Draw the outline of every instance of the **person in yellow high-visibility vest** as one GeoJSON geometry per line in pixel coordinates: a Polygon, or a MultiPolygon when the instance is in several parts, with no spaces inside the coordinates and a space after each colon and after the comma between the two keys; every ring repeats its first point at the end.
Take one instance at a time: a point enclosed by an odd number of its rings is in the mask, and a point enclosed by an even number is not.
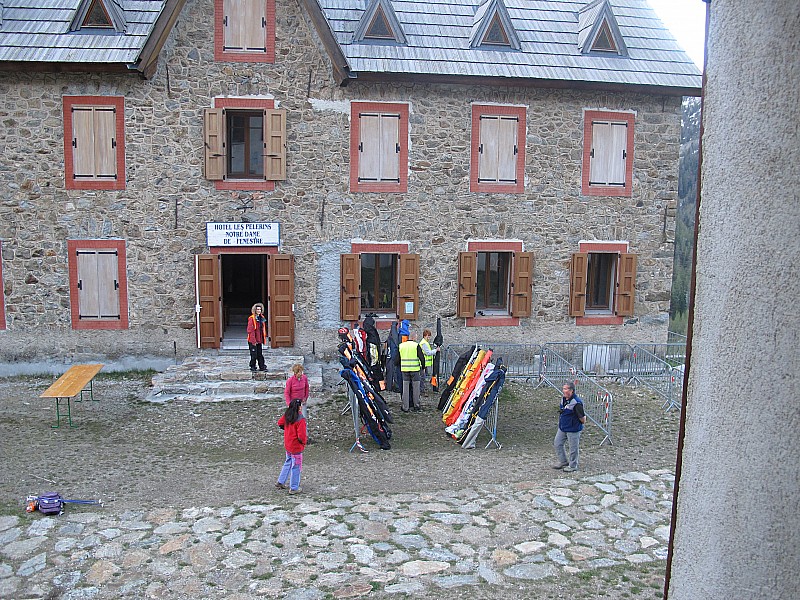
{"type": "Polygon", "coordinates": [[[429,378],[435,354],[439,351],[439,348],[432,348],[430,342],[430,338],[432,334],[431,330],[427,329],[423,329],[422,339],[419,344],[425,358],[421,376],[420,389],[421,394],[426,392],[426,380],[429,378]]]}
{"type": "Polygon", "coordinates": [[[410,332],[408,340],[400,344],[398,354],[402,379],[402,411],[407,413],[410,410],[420,411],[420,387],[421,369],[425,362],[425,356],[416,340],[416,335],[410,332]]]}

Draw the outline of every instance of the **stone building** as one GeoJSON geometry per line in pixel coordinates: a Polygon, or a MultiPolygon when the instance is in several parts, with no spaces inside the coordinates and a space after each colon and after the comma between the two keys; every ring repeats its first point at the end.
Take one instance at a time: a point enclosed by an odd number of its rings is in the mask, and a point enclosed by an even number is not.
{"type": "Polygon", "coordinates": [[[700,73],[643,0],[533,2],[529,0],[452,0],[443,2],[386,0],[44,0],[36,4],[7,0],[0,4],[0,242],[1,246],[0,361],[40,360],[44,357],[188,355],[200,348],[237,347],[252,303],[266,302],[273,347],[292,346],[302,353],[327,351],[339,326],[373,312],[381,329],[398,317],[428,328],[441,316],[447,341],[661,341],[666,335],[672,268],[681,96],[700,94],[700,73]]]}

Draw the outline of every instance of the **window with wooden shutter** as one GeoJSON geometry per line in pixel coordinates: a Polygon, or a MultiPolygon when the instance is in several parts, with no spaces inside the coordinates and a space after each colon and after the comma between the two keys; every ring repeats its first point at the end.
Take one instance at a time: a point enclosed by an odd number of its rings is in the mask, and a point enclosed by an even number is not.
{"type": "Polygon", "coordinates": [[[519,193],[524,190],[524,173],[525,127],[526,111],[525,107],[486,105],[472,105],[472,148],[470,190],[480,192],[519,193]]]}
{"type": "Polygon", "coordinates": [[[630,113],[603,111],[588,111],[584,111],[584,141],[582,193],[587,195],[632,196],[633,140],[634,114],[630,113]]]}
{"type": "Polygon", "coordinates": [[[398,318],[403,319],[416,320],[418,315],[419,303],[419,260],[420,258],[418,254],[400,254],[398,257],[399,266],[398,287],[398,305],[397,310],[398,318]]]}
{"type": "Polygon", "coordinates": [[[361,267],[359,254],[342,254],[340,258],[340,319],[343,321],[352,321],[359,320],[361,311],[360,302],[360,285],[361,267]]]}
{"type": "Polygon", "coordinates": [[[275,0],[215,0],[215,60],[231,62],[275,62],[275,0]]]}
{"type": "Polygon", "coordinates": [[[266,180],[286,180],[286,110],[280,109],[269,109],[264,111],[264,174],[266,180]]]}
{"type": "Polygon", "coordinates": [[[587,282],[588,268],[588,253],[574,253],[571,258],[570,275],[569,316],[576,317],[585,315],[587,282]]]}
{"type": "Polygon", "coordinates": [[[125,189],[124,167],[124,100],[120,97],[88,97],[64,96],[65,173],[67,189],[125,189]]]}
{"type": "Polygon", "coordinates": [[[350,182],[352,191],[370,191],[403,192],[407,191],[408,131],[408,104],[352,102],[351,107],[351,167],[350,182]]]}
{"type": "Polygon", "coordinates": [[[457,312],[456,316],[465,318],[474,317],[476,310],[477,286],[477,252],[460,252],[458,260],[458,283],[457,312]]]}
{"type": "Polygon", "coordinates": [[[516,252],[513,256],[513,272],[511,293],[510,314],[515,317],[530,317],[532,313],[532,291],[534,264],[534,257],[532,252],[516,252]]]}
{"type": "Polygon", "coordinates": [[[123,329],[128,327],[127,304],[127,288],[125,268],[125,243],[119,240],[68,240],[68,258],[70,278],[70,292],[73,329],[123,329]]]}
{"type": "Polygon", "coordinates": [[[637,265],[637,255],[628,253],[624,253],[619,255],[617,290],[615,302],[615,313],[619,316],[633,316],[635,307],[635,289],[637,265]]]}
{"type": "Polygon", "coordinates": [[[287,117],[286,109],[274,109],[274,100],[262,98],[214,98],[215,108],[204,109],[205,178],[215,181],[216,190],[274,190],[276,181],[286,180],[287,156],[286,147],[287,117]]]}

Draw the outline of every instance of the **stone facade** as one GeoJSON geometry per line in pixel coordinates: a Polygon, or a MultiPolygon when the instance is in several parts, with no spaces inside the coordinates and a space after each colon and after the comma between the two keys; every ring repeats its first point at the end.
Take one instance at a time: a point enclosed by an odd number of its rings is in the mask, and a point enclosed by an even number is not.
{"type": "Polygon", "coordinates": [[[0,81],[0,146],[4,149],[0,172],[0,227],[6,330],[1,332],[0,361],[38,360],[53,355],[78,359],[84,354],[183,356],[196,352],[194,321],[195,289],[194,255],[207,253],[205,224],[210,221],[267,221],[281,224],[281,251],[295,256],[295,349],[302,353],[331,346],[339,320],[339,255],[350,251],[351,240],[408,242],[410,251],[420,255],[418,327],[431,327],[441,315],[447,342],[482,340],[533,341],[663,341],[666,334],[671,283],[681,97],[584,90],[424,83],[352,83],[340,88],[333,78],[329,59],[303,9],[295,2],[277,2],[276,62],[272,64],[214,62],[213,2],[188,1],[162,52],[156,74],[148,80],[122,75],[8,72],[0,81]],[[217,97],[268,97],[287,112],[287,177],[270,192],[219,191],[203,175],[203,112],[217,97]],[[455,317],[458,254],[470,240],[519,240],[535,257],[532,316],[513,327],[465,327],[464,319],[455,317]],[[62,97],[66,94],[124,96],[126,188],[118,191],[65,190],[62,97]],[[623,325],[579,326],[568,315],[569,261],[580,240],[626,240],[638,258],[635,316],[623,325]],[[351,101],[408,102],[410,143],[408,193],[351,193],[349,183],[351,101]],[[67,239],[122,239],[126,245],[129,329],[110,331],[79,331],[71,329],[67,239]],[[525,183],[523,194],[471,193],[469,187],[472,102],[527,107],[525,183]],[[632,197],[582,196],[581,188],[584,109],[632,111],[636,114],[632,197]]]}

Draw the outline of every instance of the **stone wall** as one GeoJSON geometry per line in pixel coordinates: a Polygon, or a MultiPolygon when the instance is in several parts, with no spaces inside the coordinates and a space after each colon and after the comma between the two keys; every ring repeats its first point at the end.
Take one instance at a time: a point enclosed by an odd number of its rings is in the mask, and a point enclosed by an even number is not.
{"type": "Polygon", "coordinates": [[[680,98],[585,91],[458,85],[353,83],[340,88],[332,78],[329,60],[300,6],[294,3],[277,3],[276,64],[215,63],[213,59],[213,2],[188,1],[161,55],[158,70],[150,80],[118,75],[13,73],[0,79],[0,144],[6,151],[0,170],[0,219],[7,325],[0,360],[29,360],[41,355],[92,353],[183,355],[195,352],[194,309],[194,255],[208,251],[205,245],[206,221],[268,221],[281,223],[282,251],[296,255],[296,348],[303,352],[330,346],[338,319],[339,253],[349,251],[350,240],[408,241],[411,251],[420,254],[420,327],[430,326],[442,315],[448,339],[661,341],[665,338],[671,281],[679,138],[680,98]],[[252,95],[274,97],[276,106],[287,110],[287,177],[270,192],[222,192],[203,177],[203,109],[212,106],[215,97],[252,95]],[[469,239],[522,239],[526,250],[535,253],[533,316],[518,327],[468,328],[455,316],[457,256],[469,239]],[[65,190],[62,95],[124,95],[127,189],[119,191],[65,190]],[[635,323],[623,326],[579,327],[567,315],[569,259],[581,240],[628,240],[638,259],[635,323]],[[409,102],[411,108],[408,194],[349,192],[349,103],[356,100],[409,102]],[[116,332],[74,331],[70,327],[66,240],[114,238],[126,240],[130,329],[116,332]],[[524,194],[469,193],[471,105],[474,101],[527,106],[525,185],[524,194]],[[581,196],[582,115],[585,107],[636,111],[633,197],[629,198],[581,196]],[[253,210],[241,211],[243,200],[252,201],[253,210]]]}

